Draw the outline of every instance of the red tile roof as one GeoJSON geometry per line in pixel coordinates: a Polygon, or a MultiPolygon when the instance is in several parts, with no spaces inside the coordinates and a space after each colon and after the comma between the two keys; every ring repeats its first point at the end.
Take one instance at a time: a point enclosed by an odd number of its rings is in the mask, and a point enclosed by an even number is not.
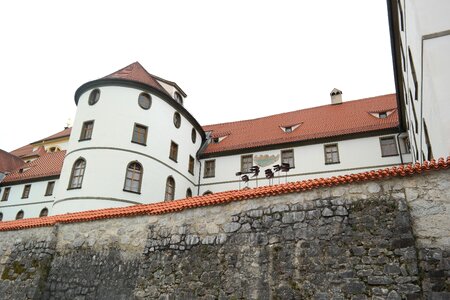
{"type": "Polygon", "coordinates": [[[70,137],[71,131],[71,129],[73,128],[69,127],[57,133],[47,137],[43,139],[41,139],[37,141],[32,143],[33,144],[44,142],[46,142],[57,139],[65,137],[70,137]]]}
{"type": "Polygon", "coordinates": [[[12,151],[10,153],[14,155],[22,158],[32,156],[40,156],[44,154],[45,154],[45,149],[41,148],[39,148],[34,151],[33,152],[33,148],[37,146],[35,144],[43,142],[47,142],[61,138],[65,137],[69,138],[71,131],[71,127],[63,130],[59,132],[45,138],[19,148],[12,151]]]}
{"type": "Polygon", "coordinates": [[[344,102],[336,105],[327,105],[279,114],[256,119],[227,123],[203,126],[204,131],[211,131],[213,137],[229,136],[217,144],[209,144],[204,154],[218,153],[227,151],[293,142],[304,141],[350,134],[367,132],[398,127],[399,122],[397,111],[386,118],[380,119],[373,116],[369,112],[391,111],[397,108],[396,95],[390,94],[364,99],[344,102]],[[298,124],[301,125],[290,133],[284,132],[280,127],[294,126],[298,124]]]}
{"type": "Polygon", "coordinates": [[[170,95],[167,92],[151,74],[146,71],[142,65],[138,62],[134,62],[128,66],[117,71],[109,75],[104,77],[105,78],[123,79],[143,83],[152,87],[168,95],[170,95]]]}
{"type": "Polygon", "coordinates": [[[39,178],[53,176],[57,176],[60,174],[66,151],[57,151],[59,152],[46,153],[42,155],[37,159],[31,162],[27,163],[16,169],[7,175],[1,183],[2,185],[34,179],[39,178]]]}
{"type": "Polygon", "coordinates": [[[21,158],[31,156],[38,155],[38,153],[32,153],[34,152],[33,149],[35,146],[31,144],[29,144],[14,150],[10,152],[11,154],[21,158]]]}
{"type": "Polygon", "coordinates": [[[141,215],[157,215],[175,212],[193,208],[223,204],[232,202],[291,193],[297,193],[323,187],[328,187],[356,182],[363,182],[373,180],[381,180],[387,178],[400,176],[403,177],[421,173],[427,171],[434,171],[442,169],[448,169],[450,166],[450,155],[447,159],[441,158],[437,161],[425,162],[421,165],[417,163],[413,165],[402,166],[370,171],[361,173],[327,178],[312,179],[289,183],[271,186],[266,186],[250,189],[229,191],[168,202],[163,202],[145,205],[137,205],[119,208],[115,208],[95,210],[53,216],[41,218],[32,218],[20,220],[0,222],[0,231],[17,230],[36,227],[52,226],[58,223],[73,223],[124,217],[131,217],[141,215]]]}
{"type": "Polygon", "coordinates": [[[11,171],[23,165],[25,163],[20,158],[0,149],[0,173],[3,173],[11,171]]]}

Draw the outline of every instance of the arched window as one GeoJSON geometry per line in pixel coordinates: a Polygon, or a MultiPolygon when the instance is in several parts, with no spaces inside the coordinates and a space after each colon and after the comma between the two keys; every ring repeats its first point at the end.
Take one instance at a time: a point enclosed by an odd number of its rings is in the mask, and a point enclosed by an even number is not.
{"type": "Polygon", "coordinates": [[[208,190],[209,191],[204,192],[203,195],[203,196],[208,195],[214,194],[212,192],[208,190]]]}
{"type": "Polygon", "coordinates": [[[68,188],[71,189],[81,188],[86,166],[86,161],[82,158],[78,158],[80,159],[76,160],[73,166],[70,179],[69,186],[68,188]]]}
{"type": "Polygon", "coordinates": [[[100,97],[100,91],[99,89],[95,89],[90,93],[88,101],[89,105],[93,105],[97,103],[100,97]]]}
{"type": "Polygon", "coordinates": [[[16,220],[19,220],[24,218],[24,212],[25,211],[21,210],[17,213],[16,218],[16,220]]]}
{"type": "Polygon", "coordinates": [[[43,208],[40,213],[39,217],[47,217],[48,215],[48,210],[47,208],[43,208]]]}
{"type": "Polygon", "coordinates": [[[186,198],[192,197],[192,191],[189,187],[186,192],[186,198]]]}
{"type": "Polygon", "coordinates": [[[140,163],[136,162],[132,162],[128,164],[126,172],[124,187],[124,191],[134,192],[136,193],[140,193],[142,180],[143,170],[142,166],[140,163]]]}
{"type": "Polygon", "coordinates": [[[0,221],[2,221],[3,217],[3,213],[0,212],[0,221]]]}
{"type": "Polygon", "coordinates": [[[174,200],[175,190],[175,182],[173,178],[174,177],[169,176],[167,179],[166,184],[165,197],[165,201],[169,201],[174,200]]]}

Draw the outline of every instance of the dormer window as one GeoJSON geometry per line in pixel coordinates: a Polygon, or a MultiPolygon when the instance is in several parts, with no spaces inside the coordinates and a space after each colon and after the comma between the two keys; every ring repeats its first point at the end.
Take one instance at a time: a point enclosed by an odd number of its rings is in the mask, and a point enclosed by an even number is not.
{"type": "Polygon", "coordinates": [[[179,104],[183,105],[183,99],[181,95],[179,95],[181,94],[175,91],[174,96],[174,98],[179,104]]]}
{"type": "Polygon", "coordinates": [[[225,136],[213,137],[211,138],[210,141],[211,144],[217,144],[221,142],[223,140],[229,136],[227,135],[223,135],[225,136]]]}
{"type": "Polygon", "coordinates": [[[392,114],[395,110],[394,108],[393,110],[385,111],[373,112],[369,112],[371,115],[379,119],[383,119],[386,118],[392,114]]]}
{"type": "Polygon", "coordinates": [[[51,152],[49,153],[61,151],[59,147],[55,146],[56,147],[52,147],[48,148],[47,152],[51,152]]]}
{"type": "Polygon", "coordinates": [[[286,126],[280,126],[281,130],[282,130],[286,133],[290,133],[297,129],[302,123],[300,123],[298,124],[286,126]]]}

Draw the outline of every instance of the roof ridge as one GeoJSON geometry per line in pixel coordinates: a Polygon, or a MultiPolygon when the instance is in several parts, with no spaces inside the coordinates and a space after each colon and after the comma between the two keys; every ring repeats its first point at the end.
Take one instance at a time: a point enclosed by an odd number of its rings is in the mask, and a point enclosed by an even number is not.
{"type": "MultiPolygon", "coordinates": [[[[311,107],[295,110],[292,111],[279,113],[271,115],[268,115],[256,118],[243,120],[219,123],[214,124],[202,125],[203,129],[204,127],[217,126],[235,124],[242,123],[250,121],[254,121],[267,118],[285,115],[293,113],[297,113],[303,111],[314,110],[319,109],[325,107],[330,107],[335,106],[337,105],[329,104],[326,104],[322,105],[311,107]]],[[[338,105],[340,106],[345,105],[349,103],[352,103],[360,101],[368,101],[372,100],[376,98],[382,98],[388,96],[397,95],[394,93],[389,93],[391,94],[387,94],[376,96],[359,99],[357,99],[341,102],[343,103],[338,105]]]]}
{"type": "Polygon", "coordinates": [[[373,180],[380,180],[386,178],[399,176],[403,177],[421,173],[425,171],[434,171],[450,168],[450,155],[446,159],[440,158],[437,160],[426,161],[422,164],[418,163],[405,165],[383,169],[375,170],[354,174],[304,180],[271,186],[264,186],[252,189],[227,191],[219,193],[182,199],[169,202],[162,202],[150,204],[144,204],[125,207],[94,210],[53,216],[40,218],[33,218],[11,221],[6,221],[0,222],[0,231],[18,230],[37,227],[52,226],[58,223],[68,223],[83,222],[123,217],[131,217],[141,215],[156,215],[180,211],[188,209],[227,203],[289,193],[297,193],[317,188],[334,186],[356,182],[363,182],[373,180]]]}

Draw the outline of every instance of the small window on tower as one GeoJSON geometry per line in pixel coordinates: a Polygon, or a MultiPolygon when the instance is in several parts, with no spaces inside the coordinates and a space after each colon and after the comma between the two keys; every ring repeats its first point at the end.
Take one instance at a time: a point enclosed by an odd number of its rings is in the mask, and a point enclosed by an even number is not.
{"type": "Polygon", "coordinates": [[[94,121],[87,121],[83,123],[83,124],[79,141],[90,140],[92,136],[94,121]]]}
{"type": "Polygon", "coordinates": [[[177,162],[178,150],[178,144],[176,144],[176,143],[172,141],[171,144],[170,149],[169,158],[174,161],[177,162]]]}
{"type": "Polygon", "coordinates": [[[183,105],[183,99],[181,95],[179,94],[181,93],[175,92],[174,95],[175,100],[180,104],[183,105]]]}
{"type": "Polygon", "coordinates": [[[181,117],[179,113],[177,112],[175,112],[173,118],[173,122],[176,128],[180,128],[181,122],[181,117]]]}
{"type": "Polygon", "coordinates": [[[141,93],[138,98],[138,103],[140,107],[146,110],[148,110],[151,106],[151,96],[149,94],[145,93],[141,93]]]}
{"type": "Polygon", "coordinates": [[[194,144],[195,144],[197,136],[195,129],[193,128],[191,132],[191,139],[194,144]]]}
{"type": "Polygon", "coordinates": [[[88,102],[89,105],[93,105],[97,103],[99,101],[100,95],[100,91],[99,89],[95,89],[90,93],[89,97],[88,102]]]}
{"type": "Polygon", "coordinates": [[[134,126],[132,138],[132,142],[135,143],[140,144],[145,146],[146,145],[147,133],[147,126],[142,125],[135,123],[134,126]]]}

